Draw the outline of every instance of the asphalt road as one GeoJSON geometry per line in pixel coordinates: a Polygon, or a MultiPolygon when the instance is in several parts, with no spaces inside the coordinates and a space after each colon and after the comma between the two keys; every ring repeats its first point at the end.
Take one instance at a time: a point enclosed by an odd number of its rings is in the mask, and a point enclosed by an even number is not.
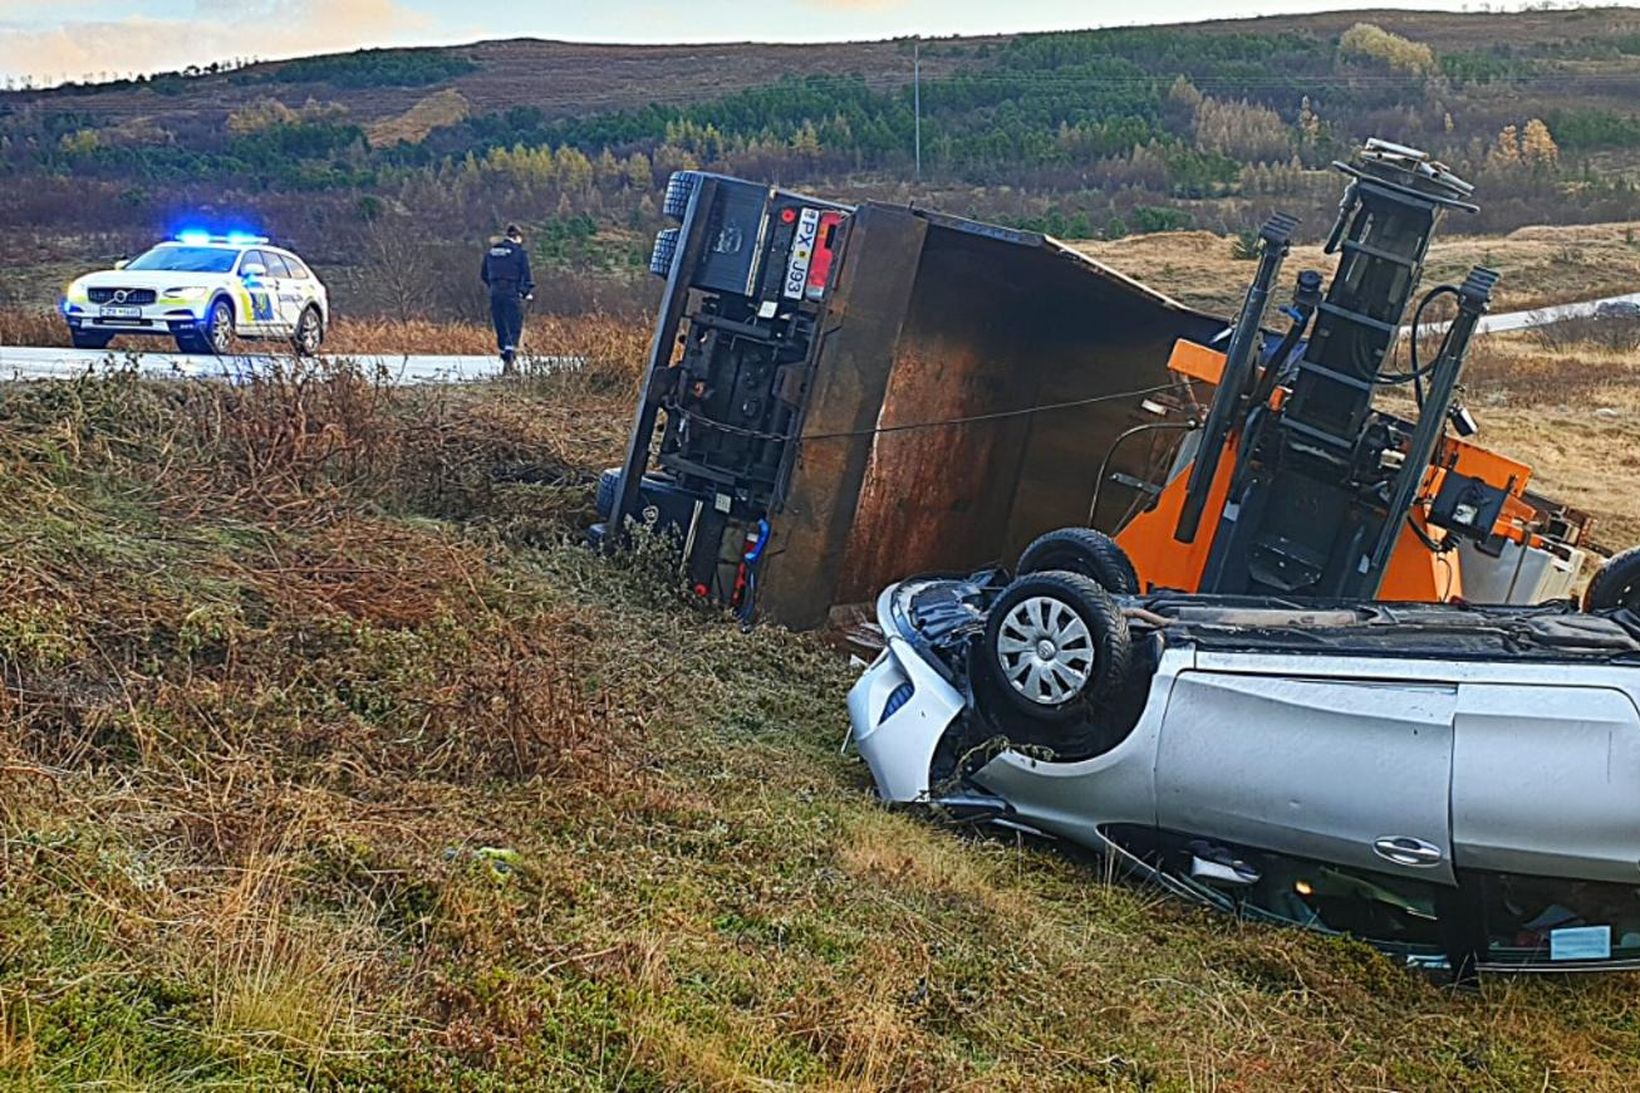
{"type": "Polygon", "coordinates": [[[1521,312],[1484,316],[1477,327],[1482,332],[1498,333],[1533,328],[1568,320],[1595,317],[1598,308],[1605,304],[1634,304],[1640,307],[1640,292],[1591,301],[1561,305],[1521,312]]]}
{"type": "MultiPolygon", "coordinates": [[[[155,352],[64,349],[0,346],[0,380],[68,378],[109,365],[132,362],[141,374],[158,377],[231,379],[271,367],[279,358],[268,356],[214,357],[155,352]]],[[[350,357],[368,372],[380,371],[390,384],[406,384],[466,382],[499,375],[500,360],[487,356],[362,356],[350,357]]],[[[1530,329],[1568,320],[1595,317],[1601,305],[1611,303],[1640,303],[1640,292],[1619,296],[1483,317],[1478,325],[1479,333],[1500,333],[1530,329]]],[[[530,363],[536,367],[575,367],[573,358],[533,358],[530,363]]],[[[1425,328],[1428,333],[1441,333],[1446,324],[1430,323],[1425,328]]]]}
{"type": "MultiPolygon", "coordinates": [[[[268,369],[283,358],[255,355],[223,357],[156,352],[46,348],[0,346],[0,380],[68,378],[110,366],[132,363],[141,374],[156,377],[232,379],[268,369]]],[[[500,371],[499,358],[483,356],[382,356],[362,355],[349,357],[369,373],[380,371],[390,384],[406,384],[463,382],[497,376],[500,371]]],[[[575,363],[569,358],[531,358],[530,366],[565,367],[575,363]]]]}

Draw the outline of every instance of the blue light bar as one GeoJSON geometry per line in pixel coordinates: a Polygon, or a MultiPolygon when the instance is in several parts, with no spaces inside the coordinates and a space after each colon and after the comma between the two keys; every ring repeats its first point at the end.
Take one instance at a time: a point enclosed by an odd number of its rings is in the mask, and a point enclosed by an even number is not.
{"type": "Polygon", "coordinates": [[[269,242],[267,237],[236,231],[225,234],[215,234],[199,229],[191,229],[178,232],[175,236],[176,241],[185,245],[196,246],[219,245],[224,244],[232,246],[248,246],[265,244],[269,242]]]}

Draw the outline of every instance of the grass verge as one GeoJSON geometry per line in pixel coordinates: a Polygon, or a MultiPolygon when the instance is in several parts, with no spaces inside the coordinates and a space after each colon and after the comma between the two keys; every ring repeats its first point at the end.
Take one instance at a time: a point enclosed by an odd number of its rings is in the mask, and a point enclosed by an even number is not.
{"type": "Polygon", "coordinates": [[[1451,995],[1360,946],[1214,918],[1122,884],[1051,848],[957,833],[873,804],[863,770],[837,754],[851,669],[817,641],[767,628],[751,633],[682,604],[643,558],[611,564],[577,546],[594,472],[618,453],[631,382],[613,369],[456,391],[384,390],[346,368],[278,375],[244,386],[141,383],[125,372],[0,389],[0,872],[0,1074],[17,1086],[645,1089],[892,1088],[1341,1088],[1628,1089],[1640,1081],[1640,1013],[1633,979],[1492,981],[1478,995],[1451,995]]]}

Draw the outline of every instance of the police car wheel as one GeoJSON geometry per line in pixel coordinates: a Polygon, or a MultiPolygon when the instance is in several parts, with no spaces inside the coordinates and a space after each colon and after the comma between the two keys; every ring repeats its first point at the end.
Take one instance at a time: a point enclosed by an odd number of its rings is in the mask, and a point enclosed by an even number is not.
{"type": "Polygon", "coordinates": [[[107,347],[113,335],[101,333],[87,333],[74,330],[71,334],[71,341],[74,348],[99,350],[107,347]]]}
{"type": "Polygon", "coordinates": [[[217,300],[211,307],[202,328],[204,351],[223,356],[230,351],[235,333],[233,308],[226,300],[217,300]]]}
{"type": "Polygon", "coordinates": [[[293,338],[294,347],[299,354],[309,356],[316,354],[323,341],[323,324],[317,309],[311,307],[304,311],[298,322],[293,338]]]}

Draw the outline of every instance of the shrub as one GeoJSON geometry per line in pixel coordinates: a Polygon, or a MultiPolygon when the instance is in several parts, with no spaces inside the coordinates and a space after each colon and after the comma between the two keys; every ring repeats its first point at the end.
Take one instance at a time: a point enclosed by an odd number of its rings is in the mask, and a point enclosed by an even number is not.
{"type": "Polygon", "coordinates": [[[1421,75],[1432,75],[1437,69],[1435,56],[1430,47],[1384,30],[1374,24],[1356,23],[1340,37],[1339,46],[1341,53],[1347,56],[1363,57],[1383,63],[1394,69],[1421,75]]]}

